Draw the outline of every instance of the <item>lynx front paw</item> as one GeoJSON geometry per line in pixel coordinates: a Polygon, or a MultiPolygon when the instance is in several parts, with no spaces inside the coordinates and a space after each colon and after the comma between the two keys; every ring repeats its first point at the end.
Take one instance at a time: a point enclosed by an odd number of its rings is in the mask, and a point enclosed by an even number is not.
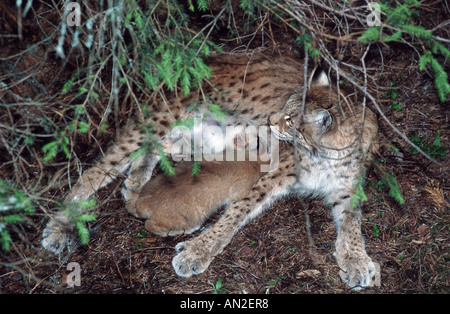
{"type": "Polygon", "coordinates": [[[173,258],[172,265],[175,271],[178,276],[187,277],[203,273],[207,269],[213,258],[210,253],[201,246],[196,245],[195,239],[190,241],[180,243],[175,246],[175,248],[177,255],[173,258]]]}
{"type": "Polygon", "coordinates": [[[61,253],[66,246],[70,250],[75,247],[77,242],[76,237],[73,233],[73,227],[68,223],[67,218],[58,213],[55,217],[51,218],[43,232],[43,238],[41,244],[43,248],[55,254],[61,253]]]}
{"type": "Polygon", "coordinates": [[[346,254],[343,256],[340,254],[337,255],[337,260],[340,270],[339,274],[341,278],[348,286],[354,290],[360,290],[374,285],[374,278],[376,274],[377,270],[376,264],[372,260],[368,255],[364,253],[359,256],[356,255],[354,256],[346,254]]]}

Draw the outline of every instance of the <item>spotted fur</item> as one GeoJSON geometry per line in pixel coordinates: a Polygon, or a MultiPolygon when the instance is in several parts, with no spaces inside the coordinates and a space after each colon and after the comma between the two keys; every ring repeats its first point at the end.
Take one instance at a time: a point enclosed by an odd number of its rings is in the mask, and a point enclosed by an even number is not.
{"type": "MultiPolygon", "coordinates": [[[[337,229],[336,250],[335,254],[342,278],[350,287],[358,289],[372,285],[376,265],[366,253],[361,234],[361,210],[350,205],[357,181],[364,173],[364,167],[377,143],[377,124],[375,115],[368,109],[358,107],[346,97],[337,93],[321,78],[318,84],[311,87],[306,97],[306,112],[302,112],[302,63],[288,57],[256,55],[222,55],[209,59],[209,64],[214,70],[210,85],[204,87],[204,92],[212,101],[233,112],[234,119],[230,123],[246,123],[258,126],[270,123],[272,132],[281,140],[279,155],[272,151],[272,163],[275,158],[279,164],[276,170],[256,177],[256,182],[247,186],[245,195],[234,195],[222,216],[214,226],[192,239],[178,244],[175,248],[177,253],[172,262],[175,272],[184,277],[202,273],[231,240],[234,234],[250,220],[257,216],[275,200],[289,193],[304,195],[322,196],[330,204],[337,229]]],[[[66,198],[67,201],[86,199],[101,187],[109,183],[113,177],[125,172],[129,174],[122,193],[131,203],[145,196],[138,193],[150,179],[153,169],[159,161],[159,154],[150,154],[137,160],[130,160],[129,155],[140,147],[144,139],[138,127],[132,125],[122,131],[119,141],[109,149],[93,168],[87,169],[66,198]]],[[[185,108],[196,99],[196,94],[186,98],[159,98],[151,108],[154,113],[149,119],[157,138],[166,150],[170,152],[170,124],[193,115],[185,108]]],[[[51,219],[44,232],[42,244],[47,250],[60,253],[64,246],[73,244],[73,226],[64,214],[58,213],[51,219]]],[[[210,176],[199,190],[186,192],[208,194],[208,185],[220,186],[220,177],[210,176]]],[[[214,192],[220,198],[213,206],[230,199],[226,188],[222,193],[217,188],[214,192]]],[[[246,169],[235,176],[254,178],[246,169]]],[[[182,193],[173,203],[178,205],[183,198],[182,193]]],[[[172,207],[174,213],[181,213],[184,209],[172,207]]],[[[182,176],[173,180],[183,180],[187,176],[182,176]]],[[[196,227],[204,218],[196,220],[196,227]]],[[[204,212],[212,209],[208,204],[204,212]]],[[[204,198],[205,205],[209,197],[204,198]]],[[[151,200],[157,204],[159,200],[151,200]]]]}

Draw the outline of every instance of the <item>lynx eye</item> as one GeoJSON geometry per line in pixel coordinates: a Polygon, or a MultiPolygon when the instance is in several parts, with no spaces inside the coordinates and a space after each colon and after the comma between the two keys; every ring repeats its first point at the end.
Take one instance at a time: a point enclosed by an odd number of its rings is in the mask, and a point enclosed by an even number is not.
{"type": "Polygon", "coordinates": [[[285,116],[286,124],[290,127],[294,126],[293,125],[293,121],[290,116],[285,116]]]}

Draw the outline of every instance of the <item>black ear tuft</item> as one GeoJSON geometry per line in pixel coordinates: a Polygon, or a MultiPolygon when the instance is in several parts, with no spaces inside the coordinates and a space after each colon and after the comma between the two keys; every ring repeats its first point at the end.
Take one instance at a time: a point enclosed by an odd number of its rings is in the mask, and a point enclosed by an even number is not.
{"type": "Polygon", "coordinates": [[[321,71],[317,77],[313,82],[312,85],[315,86],[330,86],[330,81],[327,75],[324,71],[321,71]]]}

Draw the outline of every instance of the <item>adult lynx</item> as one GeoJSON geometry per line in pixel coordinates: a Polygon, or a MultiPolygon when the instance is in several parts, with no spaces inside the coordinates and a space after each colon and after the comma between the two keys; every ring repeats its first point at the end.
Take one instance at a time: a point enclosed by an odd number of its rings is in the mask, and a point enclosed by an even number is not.
{"type": "MultiPolygon", "coordinates": [[[[140,147],[143,137],[138,128],[133,126],[123,130],[120,139],[95,166],[85,172],[67,197],[66,201],[86,199],[98,189],[110,182],[112,177],[127,171],[128,176],[122,193],[130,202],[128,210],[146,219],[150,230],[152,212],[158,204],[168,207],[174,214],[183,213],[183,208],[178,205],[187,194],[197,192],[206,195],[199,203],[185,202],[186,206],[203,206],[206,215],[195,218],[193,226],[189,220],[181,221],[181,229],[191,231],[195,229],[219,203],[229,203],[223,215],[215,225],[198,236],[176,246],[177,254],[171,263],[179,276],[187,276],[202,273],[231,240],[234,234],[250,220],[259,214],[275,200],[289,193],[322,196],[330,204],[337,229],[336,257],[342,279],[351,287],[357,289],[372,285],[376,265],[366,253],[361,233],[361,210],[350,205],[358,180],[363,174],[364,165],[370,158],[371,153],[377,146],[378,127],[375,115],[368,109],[355,106],[347,96],[338,93],[322,78],[318,84],[311,86],[306,96],[306,109],[302,112],[302,64],[290,57],[254,55],[222,55],[209,59],[209,64],[213,69],[211,84],[203,89],[210,100],[233,112],[232,118],[226,123],[262,126],[269,121],[271,130],[282,142],[277,156],[272,153],[271,158],[280,161],[275,171],[261,174],[255,173],[254,167],[248,167],[235,174],[237,178],[248,178],[244,183],[245,196],[235,192],[229,200],[229,189],[215,189],[213,194],[219,199],[209,203],[207,186],[220,183],[218,176],[208,175],[197,191],[188,190],[173,197],[173,207],[168,199],[152,200],[151,208],[145,205],[145,186],[142,194],[141,188],[150,180],[153,169],[159,161],[159,154],[151,154],[134,161],[128,156],[140,147]]],[[[193,115],[186,109],[196,96],[180,99],[175,97],[168,99],[162,97],[153,104],[152,110],[155,114],[148,119],[154,124],[155,135],[169,153],[172,144],[169,125],[180,119],[184,119],[193,115]]],[[[42,244],[47,249],[54,252],[60,252],[64,246],[73,244],[73,225],[63,213],[57,213],[50,221],[44,232],[42,244]]],[[[172,180],[188,180],[188,176],[182,175],[172,180]]],[[[213,164],[208,173],[216,171],[213,164]]],[[[164,226],[163,231],[170,230],[171,226],[164,226]]]]}

